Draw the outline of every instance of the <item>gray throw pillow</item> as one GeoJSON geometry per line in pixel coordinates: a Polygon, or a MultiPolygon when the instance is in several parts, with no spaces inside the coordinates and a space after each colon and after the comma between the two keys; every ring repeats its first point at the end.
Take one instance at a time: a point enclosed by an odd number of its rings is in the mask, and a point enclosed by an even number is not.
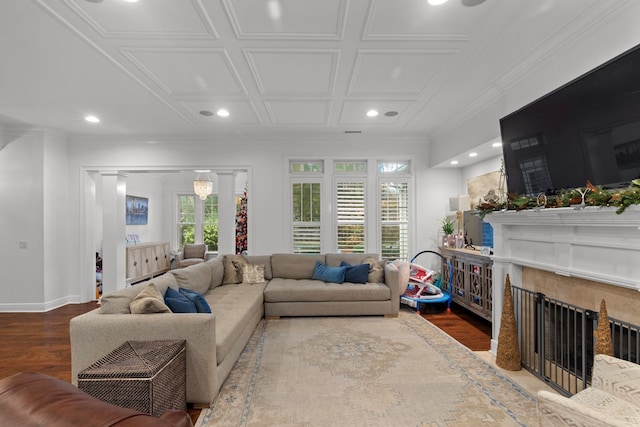
{"type": "Polygon", "coordinates": [[[123,289],[119,289],[113,292],[103,295],[100,299],[100,314],[130,314],[130,303],[135,297],[144,287],[144,285],[136,285],[123,289]]]}
{"type": "Polygon", "coordinates": [[[368,258],[362,263],[370,264],[370,266],[368,278],[368,282],[373,283],[384,283],[384,270],[380,263],[380,261],[373,258],[368,258]]]}
{"type": "Polygon", "coordinates": [[[171,311],[164,301],[163,295],[158,290],[152,282],[144,288],[133,300],[129,305],[132,314],[141,314],[164,313],[171,313],[171,311]]]}
{"type": "Polygon", "coordinates": [[[243,278],[242,273],[242,265],[248,264],[247,260],[241,255],[225,255],[223,261],[224,267],[223,284],[233,284],[242,283],[243,278]]]}

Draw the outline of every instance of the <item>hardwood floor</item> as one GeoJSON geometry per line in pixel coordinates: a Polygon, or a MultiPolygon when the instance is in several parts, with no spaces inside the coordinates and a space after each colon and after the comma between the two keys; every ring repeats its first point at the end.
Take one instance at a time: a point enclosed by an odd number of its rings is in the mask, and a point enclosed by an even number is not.
{"type": "Polygon", "coordinates": [[[491,337],[491,323],[473,313],[455,304],[451,304],[451,311],[448,313],[444,307],[434,307],[434,309],[421,309],[421,315],[449,335],[473,351],[487,351],[490,349],[491,337]]]}
{"type": "MultiPolygon", "coordinates": [[[[71,373],[69,331],[69,319],[98,307],[95,302],[82,304],[72,304],[44,313],[0,313],[0,358],[3,362],[0,366],[0,379],[20,372],[37,371],[71,383],[71,373]]],[[[490,345],[491,325],[483,319],[453,304],[451,312],[431,310],[420,314],[472,350],[488,350],[490,345]]],[[[201,410],[190,408],[188,410],[194,424],[201,410]]]]}
{"type": "Polygon", "coordinates": [[[0,358],[3,362],[0,366],[0,379],[15,373],[29,371],[36,371],[70,382],[71,373],[69,333],[69,320],[73,317],[91,310],[98,306],[95,302],[81,304],[70,304],[60,308],[43,313],[0,313],[0,358]]]}

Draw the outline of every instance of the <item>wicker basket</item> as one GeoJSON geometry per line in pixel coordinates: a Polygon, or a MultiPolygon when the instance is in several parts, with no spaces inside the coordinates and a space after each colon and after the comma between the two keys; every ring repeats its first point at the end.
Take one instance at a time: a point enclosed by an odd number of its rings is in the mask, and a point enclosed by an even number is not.
{"type": "Polygon", "coordinates": [[[78,387],[89,394],[104,401],[120,406],[136,410],[156,416],[160,416],[168,409],[186,409],[186,370],[185,341],[127,341],[100,360],[78,374],[78,387]]]}

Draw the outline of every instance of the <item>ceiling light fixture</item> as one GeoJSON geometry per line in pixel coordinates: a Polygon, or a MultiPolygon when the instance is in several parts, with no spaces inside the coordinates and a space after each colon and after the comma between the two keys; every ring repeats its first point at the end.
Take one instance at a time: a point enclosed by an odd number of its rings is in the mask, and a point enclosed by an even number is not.
{"type": "Polygon", "coordinates": [[[496,148],[501,147],[502,147],[502,142],[494,142],[492,145],[492,147],[496,148]]]}
{"type": "Polygon", "coordinates": [[[196,195],[198,195],[201,200],[206,200],[208,196],[212,193],[213,189],[213,183],[206,174],[209,172],[208,170],[198,170],[194,171],[199,173],[197,177],[193,182],[193,188],[196,195]],[[202,176],[203,173],[206,175],[203,179],[202,176]]]}
{"type": "Polygon", "coordinates": [[[207,110],[203,110],[198,113],[201,115],[207,117],[213,116],[213,112],[207,110]]]}
{"type": "Polygon", "coordinates": [[[215,113],[220,117],[228,117],[230,114],[228,110],[224,109],[220,109],[215,113]]]}
{"type": "Polygon", "coordinates": [[[478,153],[474,152],[470,152],[468,156],[470,157],[474,157],[478,156],[478,153]]]}
{"type": "Polygon", "coordinates": [[[449,0],[428,0],[428,3],[433,6],[436,6],[441,5],[447,2],[449,0]]]}
{"type": "Polygon", "coordinates": [[[85,121],[86,121],[90,123],[99,123],[100,121],[101,120],[97,117],[93,115],[89,115],[85,117],[85,121]]]}
{"type": "Polygon", "coordinates": [[[459,162],[457,160],[453,160],[449,163],[452,165],[457,165],[459,162]]]}
{"type": "Polygon", "coordinates": [[[138,0],[124,0],[125,2],[134,3],[138,2],[138,0]]]}
{"type": "Polygon", "coordinates": [[[369,117],[375,117],[379,114],[377,110],[370,110],[365,114],[369,117]]]}
{"type": "Polygon", "coordinates": [[[396,111],[386,111],[384,115],[388,117],[393,117],[398,115],[398,112],[396,111]]]}

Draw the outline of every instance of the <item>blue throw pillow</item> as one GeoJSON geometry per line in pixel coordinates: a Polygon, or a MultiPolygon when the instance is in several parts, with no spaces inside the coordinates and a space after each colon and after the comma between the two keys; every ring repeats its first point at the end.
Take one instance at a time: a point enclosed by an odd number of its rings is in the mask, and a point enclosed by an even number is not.
{"type": "Polygon", "coordinates": [[[353,266],[343,261],[342,260],[341,266],[347,268],[345,276],[345,282],[365,284],[368,280],[368,276],[370,267],[370,264],[361,264],[353,266]]]}
{"type": "Polygon", "coordinates": [[[172,312],[177,313],[197,313],[197,310],[195,304],[179,292],[174,290],[173,288],[167,288],[164,298],[165,304],[169,307],[172,312]]]}
{"type": "Polygon", "coordinates": [[[212,313],[211,309],[209,305],[202,294],[199,293],[190,289],[184,288],[179,288],[179,292],[183,295],[193,303],[195,304],[196,309],[198,313],[212,313]]]}
{"type": "Polygon", "coordinates": [[[317,260],[312,279],[317,280],[321,280],[326,282],[337,283],[343,283],[345,279],[346,267],[329,267],[318,261],[317,260]]]}

